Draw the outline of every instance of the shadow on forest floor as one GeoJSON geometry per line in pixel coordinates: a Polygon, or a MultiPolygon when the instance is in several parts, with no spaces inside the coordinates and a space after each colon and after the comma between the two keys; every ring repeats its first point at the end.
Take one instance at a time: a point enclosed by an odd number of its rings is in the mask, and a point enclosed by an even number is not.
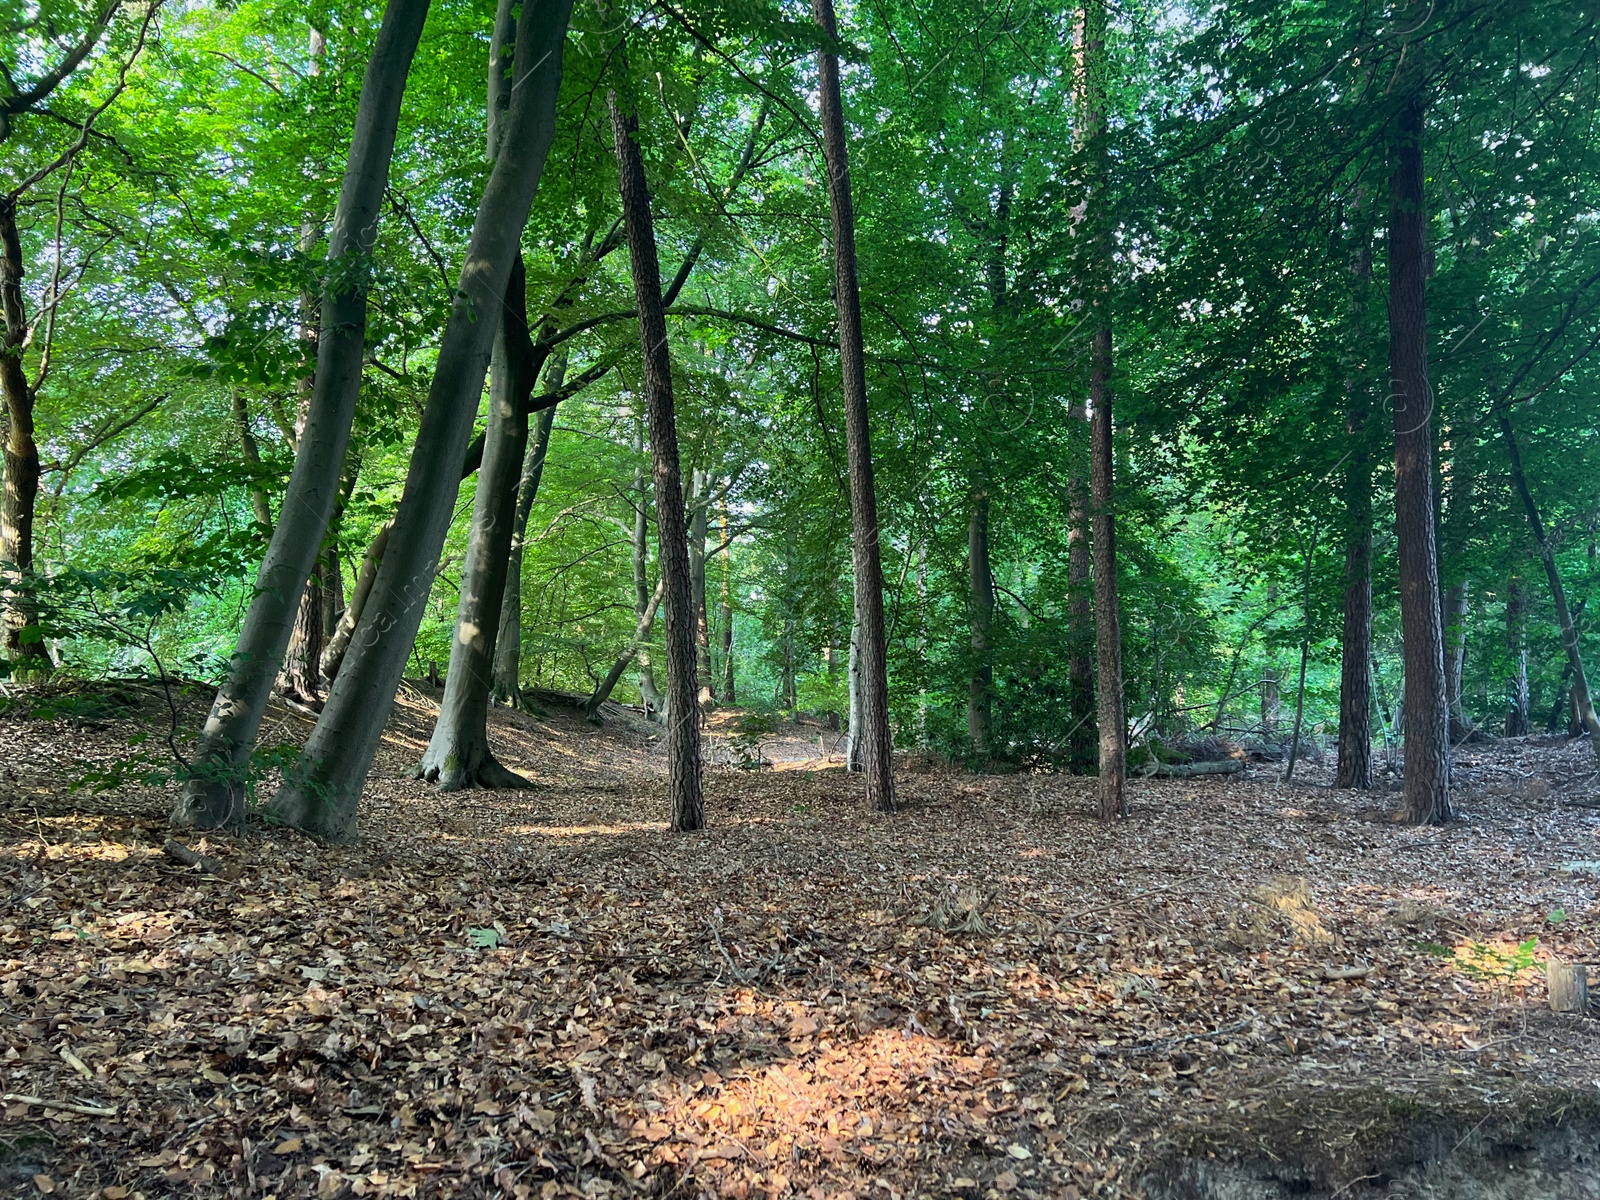
{"type": "MultiPolygon", "coordinates": [[[[780,728],[771,755],[785,770],[709,769],[705,833],[670,835],[656,728],[618,709],[599,730],[574,713],[494,714],[496,749],[534,788],[440,796],[408,778],[432,719],[427,690],[407,689],[364,800],[360,843],[330,848],[280,830],[203,842],[226,878],[179,866],[162,854],[169,795],[132,784],[98,796],[69,790],[86,762],[111,763],[165,711],[157,698],[101,715],[0,713],[0,1032],[4,1069],[0,1190],[107,1198],[174,1195],[995,1196],[1311,1197],[1414,1196],[1587,1196],[1593,1157],[1546,1192],[1504,1190],[1595,1150],[1600,1050],[1590,1024],[1546,1010],[1542,960],[1596,961],[1600,815],[1584,745],[1526,739],[1465,748],[1458,759],[1463,819],[1443,829],[1407,829],[1387,819],[1393,797],[1333,792],[1312,782],[1284,787],[1269,773],[1131,783],[1132,818],[1110,827],[1091,820],[1092,781],[1048,774],[972,775],[929,761],[903,763],[904,813],[867,814],[856,782],[817,755],[818,727],[780,728]],[[1493,1174],[1449,1184],[1445,1160],[1493,1174]]],[[[277,709],[267,741],[303,736],[305,718],[277,709]]]]}

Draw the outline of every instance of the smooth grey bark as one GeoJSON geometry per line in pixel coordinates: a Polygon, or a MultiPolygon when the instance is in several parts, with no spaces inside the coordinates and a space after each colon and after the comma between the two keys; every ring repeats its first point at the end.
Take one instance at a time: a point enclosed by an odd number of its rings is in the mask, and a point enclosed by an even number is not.
{"type": "Polygon", "coordinates": [[[734,613],[732,603],[732,546],[727,505],[724,501],[720,512],[721,534],[724,545],[719,612],[721,634],[722,701],[730,705],[737,703],[734,655],[734,613]]]}
{"type": "Polygon", "coordinates": [[[846,750],[846,772],[861,772],[865,770],[863,736],[862,679],[859,631],[859,622],[852,619],[847,668],[848,704],[846,750]]]}
{"type": "Polygon", "coordinates": [[[1390,161],[1389,272],[1390,371],[1395,453],[1395,518],[1404,662],[1404,806],[1406,819],[1415,824],[1439,823],[1453,817],[1450,795],[1451,755],[1439,586],[1434,488],[1433,395],[1428,376],[1426,302],[1427,263],[1423,147],[1425,99],[1421,44],[1411,44],[1396,95],[1398,99],[1388,136],[1390,161]]]}
{"type": "Polygon", "coordinates": [[[514,77],[522,82],[511,91],[503,144],[481,197],[391,535],[358,631],[299,762],[272,803],[270,817],[335,841],[355,837],[358,801],[426,605],[449,524],[494,339],[501,323],[493,318],[501,308],[524,227],[555,130],[556,107],[571,0],[531,0],[522,7],[515,36],[514,77]]]}
{"type": "Polygon", "coordinates": [[[349,158],[332,224],[324,282],[316,374],[303,434],[273,537],[262,563],[226,679],[215,698],[190,767],[192,773],[172,813],[173,825],[206,828],[243,825],[248,764],[308,579],[318,558],[339,490],[363,369],[368,262],[385,193],[406,79],[429,7],[428,0],[390,0],[365,73],[349,158]]]}
{"type": "Polygon", "coordinates": [[[667,750],[672,829],[691,832],[705,827],[696,673],[695,615],[667,333],[655,234],[635,115],[624,111],[614,91],[607,94],[640,331],[662,588],[665,606],[668,715],[667,750]]]}
{"type": "Polygon", "coordinates": [[[697,688],[697,701],[702,711],[709,711],[715,701],[712,679],[710,617],[707,599],[707,564],[706,543],[709,524],[710,479],[707,473],[696,469],[692,474],[689,531],[689,559],[692,595],[694,607],[697,688]]]}
{"type": "Polygon", "coordinates": [[[1511,669],[1507,684],[1507,708],[1504,731],[1507,737],[1524,736],[1529,733],[1531,703],[1528,674],[1528,656],[1526,644],[1526,600],[1522,579],[1519,573],[1513,571],[1508,580],[1506,594],[1506,643],[1511,669]]]}
{"type": "MultiPolygon", "coordinates": [[[[648,580],[649,542],[648,534],[651,500],[648,478],[641,469],[635,473],[634,486],[636,501],[631,542],[636,617],[642,619],[650,602],[651,588],[648,580]]],[[[660,691],[655,677],[650,648],[645,642],[636,647],[638,666],[638,684],[646,717],[665,720],[666,715],[666,699],[660,691]]],[[[643,452],[643,435],[635,439],[635,451],[643,452]]]]}
{"type": "Polygon", "coordinates": [[[365,552],[350,598],[329,638],[321,659],[322,674],[330,683],[336,679],[375,582],[378,570],[384,557],[393,524],[392,520],[382,524],[365,552]]]}
{"type": "Polygon", "coordinates": [[[633,637],[585,702],[584,709],[586,719],[598,722],[600,709],[609,699],[617,684],[636,655],[640,646],[645,643],[650,636],[656,613],[660,604],[664,589],[664,579],[659,581],[643,612],[638,617],[633,637]]]}
{"type": "Polygon", "coordinates": [[[972,662],[969,674],[969,691],[967,709],[967,727],[974,754],[986,759],[991,753],[991,696],[993,669],[990,659],[994,608],[994,585],[990,563],[989,522],[990,497],[986,491],[978,490],[972,495],[969,508],[968,533],[969,638],[972,662]]]}
{"type": "Polygon", "coordinates": [[[528,439],[528,419],[524,405],[534,386],[531,346],[528,334],[525,274],[519,253],[513,263],[491,356],[488,418],[483,462],[478,475],[444,693],[433,733],[414,774],[446,793],[473,786],[492,789],[526,787],[529,781],[498,763],[488,743],[487,716],[492,697],[493,667],[512,540],[520,477],[528,439]]]}
{"type": "MultiPolygon", "coordinates": [[[[834,295],[838,324],[852,525],[852,547],[860,677],[860,740],[868,806],[881,811],[895,811],[895,800],[887,678],[887,629],[884,611],[881,554],[865,373],[865,358],[855,236],[855,219],[837,56],[825,50],[818,53],[820,113],[827,170],[833,247],[834,295]]],[[[829,39],[837,39],[837,25],[832,0],[812,0],[814,19],[829,39]]]]}
{"type": "MultiPolygon", "coordinates": [[[[555,408],[549,408],[540,412],[530,437],[517,492],[517,499],[494,657],[493,698],[514,707],[522,704],[520,680],[522,628],[522,568],[527,526],[540,484],[554,422],[555,408]]],[[[564,378],[568,358],[563,347],[548,361],[547,376],[558,390],[564,378]]]]}

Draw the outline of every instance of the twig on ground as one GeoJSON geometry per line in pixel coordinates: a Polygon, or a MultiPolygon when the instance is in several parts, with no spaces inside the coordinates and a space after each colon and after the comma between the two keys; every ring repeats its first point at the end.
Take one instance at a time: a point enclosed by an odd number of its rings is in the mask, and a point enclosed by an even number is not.
{"type": "Polygon", "coordinates": [[[117,1108],[90,1105],[73,1102],[49,1100],[32,1095],[15,1093],[0,1094],[0,1102],[26,1104],[50,1110],[70,1112],[82,1115],[105,1117],[113,1117],[117,1115],[117,1108]]]}

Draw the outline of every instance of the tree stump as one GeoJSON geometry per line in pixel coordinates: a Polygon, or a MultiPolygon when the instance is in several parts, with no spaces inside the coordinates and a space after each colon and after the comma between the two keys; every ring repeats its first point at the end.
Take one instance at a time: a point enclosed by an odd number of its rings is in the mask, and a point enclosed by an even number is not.
{"type": "Polygon", "coordinates": [[[1567,1013],[1586,1014],[1588,1006],[1587,973],[1584,965],[1550,961],[1547,966],[1547,976],[1550,1008],[1557,1013],[1567,1013]]]}

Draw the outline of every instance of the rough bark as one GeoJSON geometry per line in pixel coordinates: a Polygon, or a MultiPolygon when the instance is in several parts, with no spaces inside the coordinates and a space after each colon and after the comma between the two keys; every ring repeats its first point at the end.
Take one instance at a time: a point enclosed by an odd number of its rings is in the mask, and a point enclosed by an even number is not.
{"type": "Polygon", "coordinates": [[[0,625],[4,639],[4,653],[12,678],[25,681],[47,672],[51,664],[39,629],[36,609],[31,600],[29,579],[34,563],[33,529],[41,469],[34,429],[35,392],[26,375],[23,360],[28,328],[23,289],[24,262],[16,219],[16,198],[0,195],[0,307],[5,325],[0,340],[0,392],[3,396],[7,420],[4,448],[4,487],[0,499],[0,625]]]}
{"type": "Polygon", "coordinates": [[[1451,763],[1435,521],[1432,413],[1432,394],[1427,370],[1426,263],[1423,154],[1424,101],[1421,45],[1410,45],[1390,130],[1389,298],[1390,368],[1395,447],[1395,503],[1404,665],[1404,806],[1406,819],[1417,824],[1443,822],[1452,816],[1449,788],[1451,763]]]}
{"type": "Polygon", "coordinates": [[[527,780],[499,764],[488,743],[487,716],[491,701],[495,645],[499,630],[518,494],[518,485],[528,440],[528,419],[524,406],[535,384],[527,324],[525,274],[519,253],[513,262],[491,356],[488,418],[483,462],[479,470],[445,688],[435,728],[415,774],[446,793],[468,787],[511,788],[527,786],[527,780]]]}
{"type": "Polygon", "coordinates": [[[1127,813],[1125,793],[1127,737],[1124,706],[1116,550],[1112,395],[1113,345],[1110,286],[1112,252],[1106,186],[1105,8],[1102,0],[1085,0],[1082,11],[1079,96],[1089,183],[1082,231],[1083,281],[1091,326],[1089,384],[1093,586],[1096,636],[1099,767],[1099,812],[1102,819],[1114,819],[1127,813]]]}
{"type": "Polygon", "coordinates": [[[409,466],[405,488],[361,624],[297,768],[290,771],[269,812],[274,819],[335,840],[354,837],[358,800],[423,614],[451,516],[498,321],[484,319],[499,310],[554,131],[565,38],[572,0],[531,0],[522,8],[516,33],[515,77],[522,82],[512,92],[503,144],[481,198],[409,466]]]}
{"type": "Polygon", "coordinates": [[[994,607],[994,589],[989,552],[989,495],[979,490],[970,499],[968,526],[968,571],[971,662],[967,711],[967,729],[973,752],[981,758],[991,755],[991,697],[993,674],[990,658],[994,607]]]}
{"type": "Polygon", "coordinates": [[[1513,572],[1508,580],[1506,595],[1506,645],[1511,668],[1507,684],[1507,708],[1504,730],[1507,737],[1524,736],[1530,732],[1530,700],[1526,640],[1526,599],[1520,574],[1513,572]]]}
{"type": "Polygon", "coordinates": [[[625,113],[614,91],[607,94],[619,172],[619,182],[640,329],[661,576],[665,613],[669,712],[667,746],[672,828],[681,832],[702,829],[705,824],[697,699],[695,615],[676,427],[670,359],[656,241],[645,172],[637,140],[638,122],[633,113],[625,113]]]}
{"type": "MultiPolygon", "coordinates": [[[[838,321],[853,535],[852,542],[860,666],[861,744],[868,805],[881,811],[894,811],[895,801],[887,680],[887,631],[884,612],[882,566],[865,374],[864,345],[855,242],[855,223],[837,56],[824,50],[818,54],[820,111],[828,180],[833,245],[834,295],[838,321]]],[[[838,37],[832,0],[812,0],[814,18],[829,39],[838,37]]]]}
{"type": "Polygon", "coordinates": [[[1574,723],[1588,734],[1596,760],[1600,763],[1600,722],[1595,711],[1584,665],[1574,616],[1569,606],[1560,572],[1538,508],[1528,483],[1514,429],[1508,416],[1502,411],[1499,420],[1512,473],[1513,486],[1524,508],[1536,549],[1544,567],[1554,606],[1571,681],[1569,703],[1574,723]]]}
{"type": "Polygon", "coordinates": [[[361,379],[366,319],[367,266],[385,193],[404,85],[428,9],[427,0],[390,0],[364,78],[350,153],[329,237],[315,380],[305,428],[283,503],[283,513],[264,558],[225,681],[213,703],[192,762],[192,775],[171,815],[174,825],[210,828],[242,824],[247,764],[298,612],[301,596],[320,552],[339,489],[361,379]]]}

